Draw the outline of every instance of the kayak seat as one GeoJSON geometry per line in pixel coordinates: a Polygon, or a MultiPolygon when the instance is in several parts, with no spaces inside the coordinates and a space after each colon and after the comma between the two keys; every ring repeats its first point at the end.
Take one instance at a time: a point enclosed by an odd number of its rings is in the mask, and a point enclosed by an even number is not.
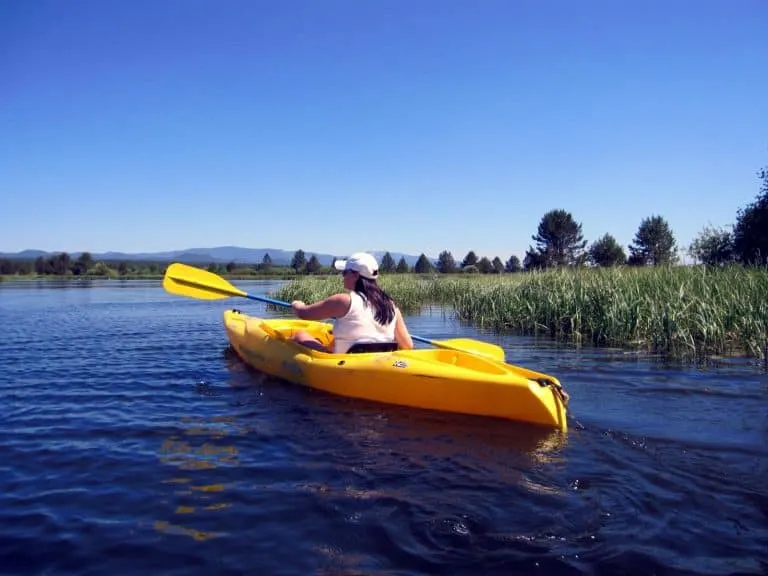
{"type": "Polygon", "coordinates": [[[396,342],[359,342],[352,345],[347,351],[348,354],[361,353],[390,352],[398,350],[398,346],[396,342]]]}

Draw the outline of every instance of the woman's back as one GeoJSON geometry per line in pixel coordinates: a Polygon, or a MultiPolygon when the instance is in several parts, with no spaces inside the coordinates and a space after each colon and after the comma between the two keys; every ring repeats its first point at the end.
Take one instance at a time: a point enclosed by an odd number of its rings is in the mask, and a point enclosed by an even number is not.
{"type": "Polygon", "coordinates": [[[336,319],[334,323],[334,353],[345,353],[354,344],[358,342],[394,342],[396,321],[394,314],[388,323],[384,324],[377,322],[375,316],[376,312],[375,308],[363,299],[356,291],[349,292],[350,300],[350,307],[345,315],[336,319]]]}

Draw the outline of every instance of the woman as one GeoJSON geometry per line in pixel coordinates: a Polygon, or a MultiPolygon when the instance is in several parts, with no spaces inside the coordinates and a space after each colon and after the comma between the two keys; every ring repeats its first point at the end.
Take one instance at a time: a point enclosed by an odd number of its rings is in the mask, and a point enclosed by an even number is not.
{"type": "Polygon", "coordinates": [[[377,285],[378,272],[378,263],[372,255],[365,253],[355,253],[348,260],[335,261],[334,268],[342,271],[344,287],[348,292],[336,294],[316,303],[308,305],[298,299],[290,304],[299,319],[318,320],[335,318],[333,350],[326,349],[320,342],[305,331],[299,331],[293,336],[293,340],[308,347],[326,352],[346,353],[353,344],[360,342],[396,342],[399,349],[413,349],[413,342],[401,313],[390,296],[377,285]]]}

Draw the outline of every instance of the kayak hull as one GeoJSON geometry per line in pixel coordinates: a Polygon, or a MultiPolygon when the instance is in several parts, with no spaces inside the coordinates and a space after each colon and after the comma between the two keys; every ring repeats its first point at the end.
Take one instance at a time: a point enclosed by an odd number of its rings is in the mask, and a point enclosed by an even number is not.
{"type": "Polygon", "coordinates": [[[292,319],[264,319],[227,309],[224,313],[224,325],[230,345],[242,360],[256,370],[295,383],[337,395],[412,407],[522,421],[567,431],[566,398],[557,378],[461,351],[442,349],[401,350],[390,352],[332,354],[310,349],[289,340],[297,330],[307,331],[325,344],[332,343],[332,323],[292,319]]]}

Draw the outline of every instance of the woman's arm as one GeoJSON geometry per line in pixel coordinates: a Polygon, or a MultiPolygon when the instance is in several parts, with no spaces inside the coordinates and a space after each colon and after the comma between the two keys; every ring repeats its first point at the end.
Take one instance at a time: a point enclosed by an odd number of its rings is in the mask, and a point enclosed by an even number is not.
{"type": "Polygon", "coordinates": [[[406,326],[400,310],[396,308],[396,315],[395,338],[399,349],[408,350],[413,349],[413,341],[406,326]]]}
{"type": "Polygon", "coordinates": [[[321,320],[331,318],[337,318],[345,315],[349,308],[351,301],[349,294],[345,293],[339,293],[317,302],[310,305],[305,304],[303,301],[297,300],[292,302],[291,306],[298,318],[308,320],[321,320]]]}

